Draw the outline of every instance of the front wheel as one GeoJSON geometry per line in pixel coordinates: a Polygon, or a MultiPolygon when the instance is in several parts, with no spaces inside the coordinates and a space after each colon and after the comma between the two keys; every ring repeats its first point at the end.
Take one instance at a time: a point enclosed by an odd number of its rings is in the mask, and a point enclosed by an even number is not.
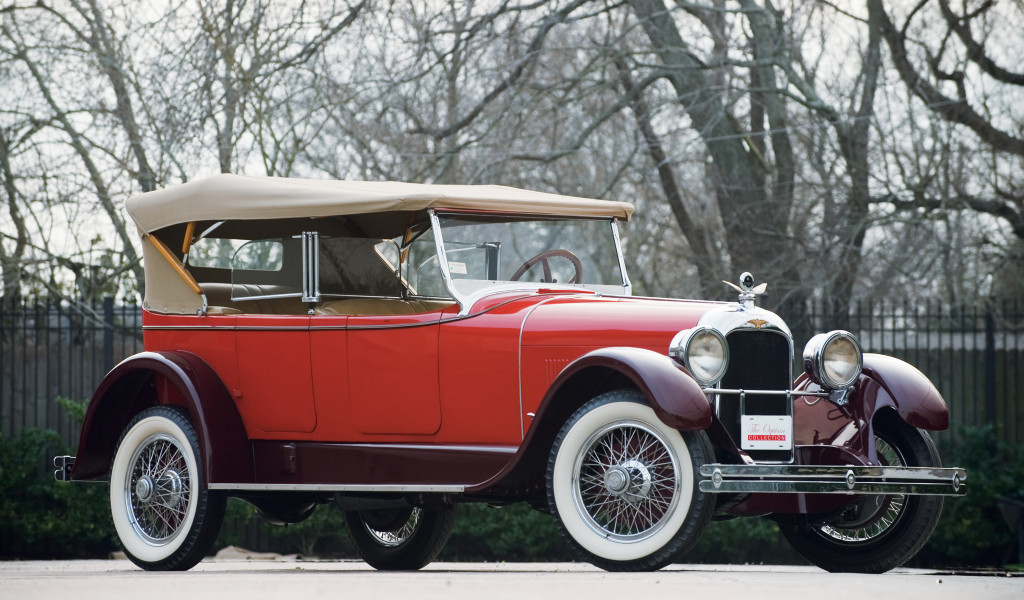
{"type": "Polygon", "coordinates": [[[445,546],[451,534],[454,522],[455,506],[447,506],[442,508],[416,508],[383,509],[345,512],[346,527],[361,558],[371,566],[379,570],[418,570],[433,561],[445,546]]]}
{"type": "Polygon", "coordinates": [[[126,427],[118,444],[111,468],[110,489],[110,504],[113,523],[126,555],[134,563],[145,570],[187,570],[199,562],[209,551],[219,531],[225,507],[225,497],[221,494],[207,490],[202,474],[196,433],[185,414],[174,408],[159,405],[141,412],[126,427]]]}
{"type": "MultiPolygon", "coordinates": [[[[837,516],[825,522],[812,523],[780,522],[780,530],[795,550],[816,566],[831,572],[884,573],[903,564],[919,552],[931,536],[940,517],[943,498],[939,496],[894,494],[890,495],[864,495],[837,516]]],[[[883,466],[941,467],[941,463],[936,448],[927,434],[908,425],[898,418],[889,418],[875,423],[875,441],[877,454],[883,466]]]]}
{"type": "Polygon", "coordinates": [[[663,424],[637,390],[617,390],[600,395],[581,407],[565,424],[554,442],[547,467],[547,490],[549,507],[563,536],[586,560],[606,570],[621,571],[642,571],[659,569],[691,549],[709,523],[715,504],[698,489],[696,474],[702,464],[713,461],[713,450],[704,431],[681,432],[663,424]]]}

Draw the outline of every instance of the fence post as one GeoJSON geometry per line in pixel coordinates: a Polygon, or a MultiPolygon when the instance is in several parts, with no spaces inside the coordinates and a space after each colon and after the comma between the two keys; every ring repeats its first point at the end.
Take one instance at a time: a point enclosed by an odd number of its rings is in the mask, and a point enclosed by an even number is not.
{"type": "Polygon", "coordinates": [[[103,300],[104,330],[103,343],[103,363],[104,373],[108,372],[113,368],[114,342],[114,298],[110,296],[106,296],[103,300]]]}
{"type": "Polygon", "coordinates": [[[996,418],[996,362],[995,339],[995,320],[990,306],[986,311],[985,318],[985,352],[984,356],[985,368],[985,417],[987,423],[994,423],[996,418]]]}

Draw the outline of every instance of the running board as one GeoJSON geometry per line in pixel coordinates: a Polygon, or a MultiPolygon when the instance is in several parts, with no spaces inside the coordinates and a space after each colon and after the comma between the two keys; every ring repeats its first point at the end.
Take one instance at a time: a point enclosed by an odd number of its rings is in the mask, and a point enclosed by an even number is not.
{"type": "Polygon", "coordinates": [[[706,477],[699,484],[700,491],[707,493],[805,493],[846,494],[891,494],[961,496],[967,494],[966,471],[960,468],[843,466],[760,465],[705,464],[700,469],[701,476],[706,477]]]}

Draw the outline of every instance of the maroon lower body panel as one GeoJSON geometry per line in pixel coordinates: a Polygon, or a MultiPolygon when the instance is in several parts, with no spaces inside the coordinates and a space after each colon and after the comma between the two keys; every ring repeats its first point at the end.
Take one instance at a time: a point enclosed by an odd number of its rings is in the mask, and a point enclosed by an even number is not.
{"type": "Polygon", "coordinates": [[[252,441],[256,484],[273,485],[392,486],[469,486],[488,480],[508,464],[515,455],[517,447],[491,446],[440,446],[405,444],[356,444],[300,442],[252,441]]]}

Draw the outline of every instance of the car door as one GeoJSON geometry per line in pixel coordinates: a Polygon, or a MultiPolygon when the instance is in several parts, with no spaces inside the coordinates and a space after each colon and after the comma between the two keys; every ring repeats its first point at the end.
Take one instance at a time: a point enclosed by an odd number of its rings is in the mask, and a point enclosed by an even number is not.
{"type": "Polygon", "coordinates": [[[310,350],[309,316],[299,315],[275,315],[243,314],[236,317],[236,335],[239,387],[232,392],[248,424],[266,433],[300,433],[313,431],[317,423],[313,392],[310,350]]]}
{"type": "Polygon", "coordinates": [[[303,270],[302,245],[297,238],[275,238],[248,241],[236,250],[232,257],[232,300],[242,312],[236,316],[236,340],[238,371],[238,386],[232,392],[249,428],[255,428],[274,437],[312,432],[317,424],[312,378],[308,306],[303,300],[301,286],[303,270]]]}
{"type": "Polygon", "coordinates": [[[441,425],[437,350],[441,311],[417,314],[349,316],[347,326],[348,351],[347,359],[352,422],[356,430],[364,434],[412,434],[421,435],[437,433],[441,425]]]}

